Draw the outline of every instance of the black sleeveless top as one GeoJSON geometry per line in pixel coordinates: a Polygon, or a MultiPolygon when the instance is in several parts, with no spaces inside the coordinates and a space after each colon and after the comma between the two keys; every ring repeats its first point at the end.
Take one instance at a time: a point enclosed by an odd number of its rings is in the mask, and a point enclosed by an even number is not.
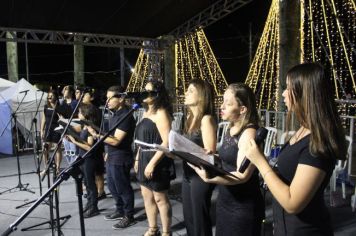
{"type": "MultiPolygon", "coordinates": [[[[216,205],[216,236],[245,235],[255,236],[260,235],[262,220],[264,216],[264,202],[260,191],[257,171],[255,171],[247,182],[234,185],[218,185],[219,192],[216,205]]],[[[244,129],[235,137],[230,137],[230,129],[228,129],[224,138],[223,143],[219,151],[219,155],[222,161],[223,168],[228,171],[236,171],[237,167],[236,162],[237,161],[238,147],[237,143],[241,135],[246,128],[258,128],[255,126],[249,126],[244,129]]]]}
{"type": "MultiPolygon", "coordinates": [[[[183,135],[188,139],[190,140],[201,147],[204,147],[201,131],[200,130],[195,132],[188,134],[183,135]]],[[[186,161],[183,161],[183,177],[187,179],[191,178],[193,176],[198,176],[196,172],[189,166],[188,165],[186,161]]]]}
{"type": "MultiPolygon", "coordinates": [[[[223,143],[219,151],[219,156],[222,162],[222,166],[224,170],[231,172],[236,171],[237,167],[236,163],[237,159],[238,148],[237,144],[243,132],[247,128],[253,128],[257,129],[258,127],[254,125],[251,125],[240,131],[238,135],[233,137],[230,136],[230,129],[228,129],[224,138],[223,143]]],[[[259,187],[259,181],[258,172],[259,171],[255,170],[250,179],[246,183],[234,185],[220,185],[219,187],[227,190],[236,198],[242,199],[246,198],[243,204],[251,200],[258,198],[260,198],[261,194],[259,187]]]]}

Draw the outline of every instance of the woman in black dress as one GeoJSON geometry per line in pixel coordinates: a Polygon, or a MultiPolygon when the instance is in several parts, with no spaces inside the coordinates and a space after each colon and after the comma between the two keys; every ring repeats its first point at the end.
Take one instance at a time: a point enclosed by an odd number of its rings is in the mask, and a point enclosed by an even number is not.
{"type": "MultiPolygon", "coordinates": [[[[191,80],[185,94],[185,99],[184,103],[187,107],[188,111],[187,119],[185,124],[184,135],[189,139],[200,146],[214,153],[216,150],[216,122],[214,118],[215,114],[214,109],[214,95],[211,87],[209,83],[200,79],[191,80]]],[[[185,225],[189,236],[212,236],[212,227],[210,215],[211,197],[215,185],[204,182],[186,162],[183,162],[183,177],[182,186],[183,212],[185,225]]]]}
{"type": "MultiPolygon", "coordinates": [[[[84,212],[84,218],[94,217],[100,213],[97,205],[98,203],[97,194],[97,187],[95,181],[95,174],[97,166],[102,162],[102,150],[98,148],[85,157],[84,163],[81,168],[84,174],[84,180],[86,188],[87,196],[87,203],[83,210],[84,212]]],[[[84,126],[80,132],[80,137],[85,143],[82,142],[69,135],[66,136],[69,140],[79,148],[79,155],[82,156],[88,151],[89,151],[94,144],[94,138],[90,135],[86,126],[84,126]]],[[[78,116],[80,120],[84,120],[89,121],[98,126],[100,125],[100,110],[91,104],[87,104],[81,103],[79,106],[79,111],[78,116]]]]}
{"type": "Polygon", "coordinates": [[[330,81],[325,75],[323,67],[315,63],[307,63],[295,66],[287,73],[287,88],[283,93],[284,101],[288,109],[289,116],[293,112],[301,125],[295,134],[286,144],[281,151],[278,161],[278,174],[274,172],[251,138],[247,152],[247,156],[256,166],[260,171],[264,180],[275,199],[273,206],[274,220],[274,235],[318,235],[322,236],[333,235],[329,213],[325,205],[323,194],[334,168],[337,159],[346,159],[346,145],[345,138],[338,113],[333,99],[330,81]]]}
{"type": "MultiPolygon", "coordinates": [[[[44,111],[42,115],[41,122],[41,138],[44,145],[44,163],[47,164],[49,151],[53,145],[56,145],[60,139],[61,136],[60,133],[54,131],[55,128],[59,126],[58,123],[59,115],[57,112],[60,106],[57,91],[53,90],[49,90],[47,97],[47,103],[44,107],[44,111]]],[[[57,172],[59,172],[60,165],[62,158],[62,153],[60,149],[56,153],[56,157],[55,161],[57,172]]],[[[45,173],[41,172],[41,175],[45,173]]]]}
{"type": "Polygon", "coordinates": [[[219,193],[217,198],[216,215],[216,236],[243,235],[260,235],[262,221],[264,214],[264,202],[259,187],[258,173],[254,165],[250,165],[243,174],[238,171],[238,170],[245,156],[244,148],[248,143],[250,139],[255,137],[256,131],[259,122],[254,93],[248,86],[242,83],[230,84],[224,94],[224,99],[221,108],[221,115],[222,119],[231,122],[224,138],[223,143],[219,151],[219,156],[222,162],[223,168],[236,176],[236,179],[231,177],[223,176],[210,177],[204,169],[193,167],[205,182],[218,184],[219,193]]]}
{"type": "MultiPolygon", "coordinates": [[[[175,178],[175,172],[173,160],[165,156],[162,151],[150,152],[145,152],[139,150],[135,159],[135,170],[137,174],[137,178],[141,186],[141,191],[144,201],[149,227],[144,236],[156,235],[160,235],[157,223],[157,218],[158,212],[160,213],[162,228],[162,235],[170,235],[171,219],[172,215],[171,206],[168,197],[168,191],[170,187],[170,181],[175,178]]],[[[136,126],[135,136],[138,140],[149,143],[155,143],[163,146],[168,147],[168,138],[171,127],[172,115],[172,108],[169,97],[162,82],[157,81],[151,81],[146,84],[145,89],[150,95],[143,100],[145,106],[145,110],[142,121],[136,126]]]]}

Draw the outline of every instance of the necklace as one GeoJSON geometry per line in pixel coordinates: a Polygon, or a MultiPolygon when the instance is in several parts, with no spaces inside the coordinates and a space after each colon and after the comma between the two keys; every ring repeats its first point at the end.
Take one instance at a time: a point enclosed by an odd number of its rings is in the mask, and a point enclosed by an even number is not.
{"type": "Polygon", "coordinates": [[[293,142],[294,140],[293,144],[294,143],[298,142],[301,138],[303,138],[302,134],[304,134],[306,129],[304,128],[306,127],[302,127],[300,130],[299,134],[295,133],[297,134],[295,134],[293,140],[294,138],[293,142]]]}

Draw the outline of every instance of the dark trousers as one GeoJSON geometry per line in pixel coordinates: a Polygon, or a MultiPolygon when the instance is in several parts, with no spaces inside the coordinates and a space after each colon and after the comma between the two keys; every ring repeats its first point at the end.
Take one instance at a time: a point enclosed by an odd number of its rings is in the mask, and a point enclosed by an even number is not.
{"type": "Polygon", "coordinates": [[[183,206],[183,210],[184,220],[187,230],[187,236],[212,236],[212,225],[210,215],[211,198],[213,190],[216,185],[205,183],[198,175],[194,175],[187,178],[183,178],[182,186],[183,206]]]}
{"type": "Polygon", "coordinates": [[[106,167],[107,181],[108,187],[112,195],[115,200],[116,206],[116,211],[123,214],[127,216],[134,216],[134,192],[131,185],[130,178],[130,171],[132,167],[132,163],[129,164],[117,165],[106,163],[106,167]]]}
{"type": "Polygon", "coordinates": [[[95,179],[96,160],[94,159],[97,157],[90,157],[85,159],[82,170],[84,175],[84,181],[86,188],[88,204],[92,207],[97,207],[97,202],[98,204],[97,197],[97,189],[95,179]]]}

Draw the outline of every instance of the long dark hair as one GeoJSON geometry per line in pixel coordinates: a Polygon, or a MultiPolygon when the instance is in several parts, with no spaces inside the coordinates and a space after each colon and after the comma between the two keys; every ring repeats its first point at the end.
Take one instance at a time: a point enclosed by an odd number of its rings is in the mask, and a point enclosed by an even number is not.
{"type": "Polygon", "coordinates": [[[326,78],[324,70],[322,66],[316,63],[307,63],[303,64],[300,64],[290,69],[287,74],[287,81],[290,91],[290,98],[292,111],[288,111],[288,127],[291,119],[291,112],[294,112],[300,124],[307,128],[311,131],[311,135],[310,150],[313,155],[318,155],[325,156],[343,160],[345,159],[347,150],[345,138],[339,115],[337,111],[334,99],[331,95],[333,94],[330,79],[326,78]]]}
{"type": "Polygon", "coordinates": [[[201,79],[194,79],[189,82],[189,85],[193,85],[196,89],[198,93],[198,95],[200,99],[197,106],[199,111],[197,115],[198,116],[194,118],[190,108],[188,107],[188,111],[187,118],[185,122],[185,126],[184,131],[186,133],[193,132],[199,130],[200,130],[201,122],[202,118],[206,115],[210,115],[213,117],[215,116],[214,97],[214,93],[212,87],[208,82],[201,79]],[[192,126],[193,120],[194,124],[192,126]]]}
{"type": "MultiPolygon", "coordinates": [[[[173,109],[170,97],[163,83],[163,82],[156,80],[151,80],[147,83],[150,84],[152,84],[152,87],[154,92],[157,92],[157,97],[156,95],[153,99],[153,111],[155,112],[159,109],[165,109],[170,116],[173,117],[173,109]]],[[[147,111],[147,105],[143,104],[144,107],[147,111]]]]}
{"type": "Polygon", "coordinates": [[[101,115],[99,110],[95,105],[91,104],[80,103],[79,108],[79,112],[83,115],[86,120],[90,121],[97,126],[100,126],[101,120],[101,115]]]}

